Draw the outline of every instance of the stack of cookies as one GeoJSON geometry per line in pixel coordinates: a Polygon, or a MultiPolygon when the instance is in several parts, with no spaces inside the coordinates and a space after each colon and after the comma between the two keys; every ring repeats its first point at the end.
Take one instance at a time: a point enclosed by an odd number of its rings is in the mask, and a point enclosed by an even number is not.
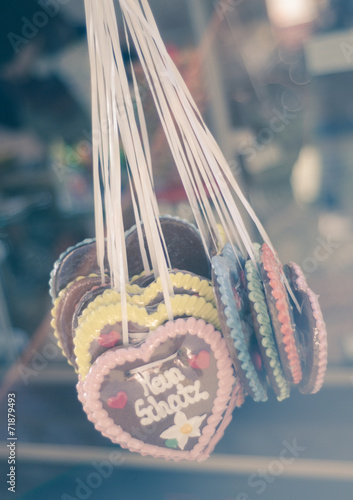
{"type": "Polygon", "coordinates": [[[323,383],[327,360],[326,332],[317,297],[308,287],[300,267],[293,263],[282,267],[277,256],[267,243],[254,246],[254,255],[250,259],[228,242],[214,257],[212,250],[206,252],[198,230],[190,223],[171,217],[162,217],[160,221],[170,262],[169,274],[172,290],[167,305],[160,279],[144,271],[136,226],[126,233],[129,280],[123,302],[120,292],[110,287],[109,266],[105,261],[105,276],[101,275],[97,264],[95,240],[86,240],[67,250],[54,265],[50,284],[53,301],[52,323],[58,343],[78,376],[78,395],[89,418],[103,435],[122,447],[147,455],[175,460],[203,460],[209,456],[230,422],[234,408],[242,404],[247,394],[257,401],[266,401],[268,385],[272,387],[279,401],[285,399],[296,384],[303,394],[316,393],[323,383]],[[128,331],[128,342],[124,341],[124,324],[128,331]]]}

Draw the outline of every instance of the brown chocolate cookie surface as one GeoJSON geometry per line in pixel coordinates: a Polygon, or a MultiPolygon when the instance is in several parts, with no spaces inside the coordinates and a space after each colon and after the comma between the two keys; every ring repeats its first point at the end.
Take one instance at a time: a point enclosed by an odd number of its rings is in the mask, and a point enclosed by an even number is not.
{"type": "Polygon", "coordinates": [[[94,288],[101,286],[101,277],[93,275],[92,276],[84,277],[77,279],[60,292],[59,296],[56,300],[56,306],[53,310],[53,325],[55,329],[55,333],[62,347],[64,353],[72,365],[76,367],[73,340],[74,331],[72,328],[72,320],[77,306],[81,299],[86,293],[94,288]]]}
{"type": "MultiPolygon", "coordinates": [[[[172,268],[189,271],[203,277],[210,278],[210,265],[198,231],[192,224],[174,217],[161,217],[160,220],[162,230],[165,240],[172,268]]],[[[143,266],[136,227],[128,232],[126,238],[126,246],[128,258],[128,267],[130,277],[142,274],[143,266]]],[[[147,248],[146,237],[144,239],[147,248]]],[[[146,248],[148,256],[148,249],[146,248]]]]}
{"type": "MultiPolygon", "coordinates": [[[[58,296],[59,292],[65,288],[72,281],[81,276],[87,276],[93,273],[99,274],[99,266],[97,262],[96,247],[95,239],[87,239],[74,246],[67,249],[59,258],[55,263],[51,274],[50,285],[50,289],[53,300],[58,296]]],[[[106,258],[105,263],[105,269],[108,270],[108,263],[106,258]]]]}

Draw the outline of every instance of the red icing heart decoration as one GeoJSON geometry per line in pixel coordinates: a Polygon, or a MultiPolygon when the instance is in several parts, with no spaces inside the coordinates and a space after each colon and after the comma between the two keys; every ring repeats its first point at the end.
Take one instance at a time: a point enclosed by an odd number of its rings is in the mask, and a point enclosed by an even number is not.
{"type": "Polygon", "coordinates": [[[251,353],[251,359],[257,371],[260,372],[262,371],[263,367],[262,359],[260,353],[256,350],[251,353]]]}
{"type": "Polygon", "coordinates": [[[201,350],[198,355],[194,355],[190,358],[188,360],[189,366],[193,368],[198,369],[204,370],[208,368],[210,364],[210,355],[208,351],[204,350],[201,350]]]}
{"type": "Polygon", "coordinates": [[[241,385],[236,377],[225,341],[212,325],[194,318],[171,320],[153,331],[144,342],[138,346],[110,350],[99,356],[93,364],[81,390],[84,395],[84,409],[96,428],[105,436],[122,447],[146,455],[174,460],[203,460],[208,457],[229,423],[234,406],[241,404],[243,398],[241,385]],[[198,353],[188,360],[184,358],[187,352],[198,353]]]}
{"type": "Polygon", "coordinates": [[[122,409],[126,406],[128,399],[127,393],[124,391],[119,391],[116,395],[109,398],[107,402],[108,406],[112,408],[122,409]]]}
{"type": "Polygon", "coordinates": [[[241,297],[234,285],[232,288],[234,300],[238,311],[241,312],[243,309],[244,305],[241,297]]]}
{"type": "Polygon", "coordinates": [[[105,348],[109,348],[113,347],[120,341],[121,337],[120,333],[114,330],[106,334],[102,334],[97,338],[98,342],[101,346],[105,348]]]}

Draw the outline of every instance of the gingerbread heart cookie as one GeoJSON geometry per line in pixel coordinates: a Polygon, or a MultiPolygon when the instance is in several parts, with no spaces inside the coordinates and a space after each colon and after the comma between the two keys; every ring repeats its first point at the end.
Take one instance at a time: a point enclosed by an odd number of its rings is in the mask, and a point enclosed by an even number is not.
{"type": "Polygon", "coordinates": [[[219,440],[224,430],[222,419],[230,403],[234,406],[234,399],[240,402],[239,387],[235,399],[234,390],[236,380],[230,357],[225,342],[220,333],[215,330],[213,326],[195,318],[189,318],[167,323],[151,333],[147,340],[139,347],[113,349],[100,356],[92,366],[85,380],[83,390],[85,402],[84,407],[90,418],[104,434],[123,447],[141,454],[175,460],[185,459],[194,460],[201,460],[206,458],[215,445],[215,435],[219,440]],[[200,364],[195,363],[195,359],[200,359],[200,364]]]}
{"type": "MultiPolygon", "coordinates": [[[[253,321],[255,333],[260,351],[262,362],[264,366],[271,385],[279,401],[281,401],[290,396],[290,388],[283,371],[275,339],[268,308],[263,285],[256,263],[249,259],[245,265],[245,273],[249,300],[253,321]]],[[[255,256],[258,257],[260,245],[254,244],[254,250],[255,256]]]]}
{"type": "Polygon", "coordinates": [[[230,245],[227,244],[221,254],[212,258],[212,267],[213,283],[222,331],[232,358],[236,372],[246,391],[256,401],[266,401],[267,397],[265,376],[257,342],[253,327],[245,284],[244,272],[230,245]]]}
{"type": "MultiPolygon", "coordinates": [[[[50,278],[50,292],[53,300],[58,296],[60,291],[67,287],[68,284],[81,276],[87,276],[93,273],[99,274],[99,266],[97,262],[96,247],[95,239],[86,239],[74,246],[69,248],[64,252],[60,256],[55,263],[50,278]]],[[[107,260],[106,259],[105,264],[106,271],[109,268],[107,260]]]]}
{"type": "MultiPolygon", "coordinates": [[[[187,222],[176,217],[166,216],[161,216],[160,222],[172,269],[179,269],[185,271],[190,271],[200,276],[210,278],[210,268],[209,261],[202,242],[201,236],[195,226],[187,222]]],[[[126,233],[126,247],[128,258],[129,277],[133,277],[143,272],[143,266],[137,231],[135,226],[126,233]]],[[[147,247],[147,243],[145,239],[145,247],[147,247]]],[[[146,248],[147,254],[149,250],[146,248]]]]}
{"type": "Polygon", "coordinates": [[[58,345],[62,348],[63,353],[71,364],[76,368],[77,366],[75,360],[73,340],[74,331],[72,327],[72,320],[76,309],[81,299],[86,293],[96,289],[102,290],[101,282],[101,278],[94,274],[86,277],[79,277],[75,280],[67,285],[64,289],[60,291],[59,295],[54,301],[54,306],[52,312],[53,319],[51,324],[54,330],[54,334],[58,341],[58,345]]]}
{"type": "Polygon", "coordinates": [[[301,312],[293,305],[295,325],[299,340],[302,346],[302,360],[303,378],[299,385],[299,390],[304,394],[312,394],[317,392],[321,389],[324,379],[327,363],[327,336],[326,327],[322,315],[317,295],[308,287],[305,277],[300,267],[293,262],[284,266],[284,270],[298,302],[301,308],[301,312]]]}
{"type": "Polygon", "coordinates": [[[287,290],[285,284],[285,276],[280,262],[277,256],[266,242],[261,246],[260,257],[260,270],[268,307],[275,336],[278,350],[285,375],[288,381],[292,383],[297,384],[302,380],[302,371],[300,359],[300,344],[295,330],[294,321],[292,314],[292,308],[289,301],[287,290]]]}

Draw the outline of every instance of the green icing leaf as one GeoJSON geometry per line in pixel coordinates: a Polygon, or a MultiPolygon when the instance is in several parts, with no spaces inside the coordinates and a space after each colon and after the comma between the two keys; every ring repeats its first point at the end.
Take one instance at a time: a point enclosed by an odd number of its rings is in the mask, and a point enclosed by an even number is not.
{"type": "Polygon", "coordinates": [[[174,448],[174,449],[178,447],[178,441],[175,439],[169,439],[165,441],[165,446],[169,448],[174,448]]]}

